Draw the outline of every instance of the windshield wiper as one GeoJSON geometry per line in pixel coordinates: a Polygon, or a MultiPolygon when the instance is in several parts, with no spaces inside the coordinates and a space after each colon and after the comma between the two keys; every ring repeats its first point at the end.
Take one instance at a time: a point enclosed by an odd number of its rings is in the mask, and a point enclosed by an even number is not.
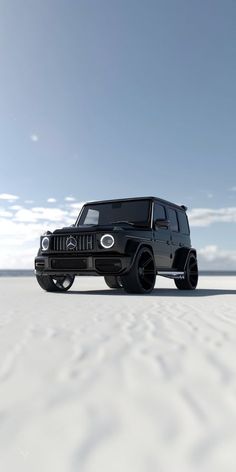
{"type": "Polygon", "coordinates": [[[135,224],[131,222],[124,220],[119,220],[117,221],[113,221],[110,223],[115,224],[120,224],[124,223],[132,226],[135,226],[135,224]]]}

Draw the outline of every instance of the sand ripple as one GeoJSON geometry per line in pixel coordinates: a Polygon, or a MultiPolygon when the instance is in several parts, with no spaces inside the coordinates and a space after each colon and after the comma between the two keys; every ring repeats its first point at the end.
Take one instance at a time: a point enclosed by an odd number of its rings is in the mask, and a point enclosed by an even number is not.
{"type": "Polygon", "coordinates": [[[0,461],[3,472],[52,472],[195,472],[236,472],[236,366],[236,281],[234,277],[202,277],[198,292],[185,294],[177,291],[171,281],[158,279],[159,288],[149,296],[129,296],[120,291],[109,290],[100,278],[79,278],[68,294],[48,294],[40,290],[33,278],[1,279],[0,338],[0,461]]]}

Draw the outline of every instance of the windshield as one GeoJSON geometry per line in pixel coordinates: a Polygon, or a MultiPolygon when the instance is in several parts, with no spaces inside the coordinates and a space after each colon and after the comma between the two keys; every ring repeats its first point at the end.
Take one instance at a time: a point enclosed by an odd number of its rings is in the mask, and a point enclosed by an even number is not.
{"type": "Polygon", "coordinates": [[[116,223],[122,225],[127,224],[131,224],[131,226],[139,226],[146,227],[149,225],[150,217],[150,200],[135,200],[131,201],[105,202],[107,203],[85,205],[76,226],[90,226],[95,225],[104,226],[116,223]]]}

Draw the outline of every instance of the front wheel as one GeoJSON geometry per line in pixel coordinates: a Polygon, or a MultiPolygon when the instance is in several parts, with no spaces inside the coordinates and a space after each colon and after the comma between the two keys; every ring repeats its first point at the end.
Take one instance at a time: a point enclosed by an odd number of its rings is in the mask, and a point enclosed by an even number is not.
{"type": "Polygon", "coordinates": [[[156,269],[152,251],[148,248],[145,247],[140,249],[132,266],[132,267],[127,275],[121,276],[121,280],[124,290],[128,293],[140,293],[145,294],[150,293],[153,289],[155,285],[156,277],[156,269]]]}
{"type": "Polygon", "coordinates": [[[193,254],[192,253],[188,259],[186,266],[184,279],[175,279],[175,283],[176,287],[180,290],[192,290],[196,289],[198,282],[198,268],[197,259],[195,255],[193,254]]]}
{"type": "Polygon", "coordinates": [[[119,276],[104,276],[105,283],[106,283],[108,287],[114,289],[118,289],[122,288],[122,284],[121,279],[119,276]]]}
{"type": "Polygon", "coordinates": [[[40,287],[48,292],[64,292],[70,289],[74,281],[74,276],[68,274],[68,275],[59,276],[43,275],[36,275],[37,282],[39,283],[40,287]]]}

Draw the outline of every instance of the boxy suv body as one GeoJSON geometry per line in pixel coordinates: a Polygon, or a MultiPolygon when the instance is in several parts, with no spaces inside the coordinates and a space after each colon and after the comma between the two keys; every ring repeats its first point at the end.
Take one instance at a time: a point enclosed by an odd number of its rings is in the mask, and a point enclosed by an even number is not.
{"type": "Polygon", "coordinates": [[[143,197],[93,202],[84,205],[74,225],[46,233],[40,238],[40,248],[35,259],[35,272],[37,280],[40,286],[47,291],[67,291],[72,285],[76,275],[94,275],[103,276],[109,288],[122,288],[129,293],[150,293],[154,287],[157,275],[174,279],[176,287],[181,290],[191,290],[196,288],[198,280],[198,273],[197,254],[195,249],[191,247],[190,232],[186,208],[156,197],[143,197]]]}

